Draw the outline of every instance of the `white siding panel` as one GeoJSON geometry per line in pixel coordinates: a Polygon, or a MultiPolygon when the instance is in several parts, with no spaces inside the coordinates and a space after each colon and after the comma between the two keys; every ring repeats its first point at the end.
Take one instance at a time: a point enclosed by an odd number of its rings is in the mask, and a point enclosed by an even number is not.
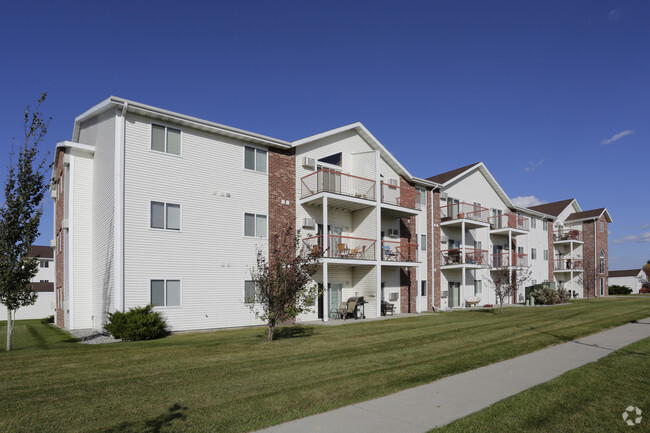
{"type": "Polygon", "coordinates": [[[93,186],[93,160],[90,155],[80,156],[73,156],[72,163],[74,167],[74,196],[72,213],[73,221],[71,232],[74,247],[73,258],[74,306],[74,324],[77,329],[93,328],[92,254],[92,208],[93,186]]]}
{"type": "Polygon", "coordinates": [[[244,212],[268,215],[268,179],[266,174],[243,169],[244,145],[236,141],[189,129],[182,129],[182,157],[152,152],[150,148],[150,122],[142,117],[127,117],[126,128],[125,169],[125,303],[127,307],[143,306],[150,302],[150,279],[181,279],[181,307],[161,307],[172,329],[183,330],[241,326],[261,324],[244,304],[244,281],[250,278],[250,271],[255,264],[257,248],[266,249],[266,240],[244,237],[243,228],[244,212]],[[149,228],[149,210],[151,200],[181,204],[181,231],[157,230],[149,228]]]}
{"type": "MultiPolygon", "coordinates": [[[[55,314],[55,292],[39,292],[37,297],[36,304],[20,308],[15,312],[15,320],[41,319],[55,314]]],[[[6,307],[3,305],[0,309],[0,321],[7,321],[7,316],[6,307]]]]}

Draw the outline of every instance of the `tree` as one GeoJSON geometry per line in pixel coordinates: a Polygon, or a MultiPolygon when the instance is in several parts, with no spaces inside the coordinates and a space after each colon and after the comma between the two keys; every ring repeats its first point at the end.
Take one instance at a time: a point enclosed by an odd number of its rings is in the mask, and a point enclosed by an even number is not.
{"type": "Polygon", "coordinates": [[[39,234],[39,227],[42,210],[41,204],[50,182],[46,177],[46,172],[49,168],[45,158],[39,160],[39,144],[44,140],[51,118],[44,122],[39,110],[46,97],[44,92],[38,100],[38,104],[33,111],[27,106],[24,118],[25,139],[15,159],[14,146],[11,151],[7,177],[4,189],[4,203],[0,209],[0,302],[7,307],[7,351],[12,350],[12,337],[16,310],[24,306],[33,305],[38,297],[29,283],[38,271],[38,260],[30,256],[32,245],[39,234]]]}
{"type": "Polygon", "coordinates": [[[642,287],[648,289],[650,289],[650,260],[648,260],[646,264],[642,267],[642,271],[644,272],[645,276],[645,278],[641,277],[639,277],[640,282],[642,283],[642,287]]]}
{"type": "Polygon", "coordinates": [[[255,286],[254,296],[248,297],[245,301],[258,318],[267,323],[268,327],[267,340],[272,342],[276,325],[296,318],[299,313],[310,311],[319,293],[316,285],[312,282],[312,276],[317,272],[319,256],[308,249],[300,249],[299,233],[294,232],[292,227],[287,226],[269,238],[269,260],[264,254],[262,250],[258,249],[256,266],[251,272],[252,280],[255,286]]]}
{"type": "Polygon", "coordinates": [[[595,269],[596,271],[595,263],[591,260],[583,260],[583,272],[578,274],[577,279],[579,285],[583,287],[583,294],[589,302],[592,292],[594,297],[596,293],[596,276],[595,269]]]}
{"type": "Polygon", "coordinates": [[[499,266],[492,270],[492,279],[490,283],[494,289],[500,305],[500,313],[503,314],[503,306],[504,300],[517,293],[518,287],[523,287],[526,281],[530,278],[531,272],[530,268],[526,267],[521,267],[513,268],[506,266],[499,266]]]}

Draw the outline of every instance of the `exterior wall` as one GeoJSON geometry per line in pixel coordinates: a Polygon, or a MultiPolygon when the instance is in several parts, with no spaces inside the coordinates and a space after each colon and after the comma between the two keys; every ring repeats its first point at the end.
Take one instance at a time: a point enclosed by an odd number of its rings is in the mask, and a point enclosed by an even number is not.
{"type": "Polygon", "coordinates": [[[66,303],[64,282],[65,266],[64,255],[62,241],[63,237],[64,239],[62,226],[64,215],[65,194],[66,196],[64,177],[64,165],[65,149],[57,149],[56,159],[57,163],[55,171],[57,178],[57,193],[55,201],[55,216],[54,235],[56,242],[56,246],[54,251],[55,265],[55,304],[56,308],[55,321],[56,326],[66,327],[65,318],[65,311],[67,307],[66,303]]]}
{"type": "Polygon", "coordinates": [[[632,289],[632,294],[639,294],[642,284],[639,278],[645,275],[641,270],[636,277],[632,276],[618,277],[614,277],[608,276],[608,285],[617,285],[626,286],[632,289]]]}
{"type": "MultiPolygon", "coordinates": [[[[15,313],[15,320],[41,319],[56,314],[55,292],[51,291],[52,292],[39,292],[36,302],[34,305],[19,308],[15,313]]],[[[6,308],[0,308],[0,321],[7,321],[7,313],[6,308]]]]}
{"type": "Polygon", "coordinates": [[[597,286],[598,296],[608,296],[608,260],[608,223],[604,215],[603,215],[595,222],[596,240],[596,256],[597,286]],[[604,270],[601,272],[599,265],[601,251],[604,251],[604,270]],[[602,294],[600,291],[600,279],[603,278],[604,284],[604,289],[602,294]],[[603,227],[602,231],[600,230],[601,222],[603,227]]]}
{"type": "MultiPolygon", "coordinates": [[[[181,157],[150,150],[151,120],[130,114],[126,120],[124,207],[124,272],[126,308],[147,305],[150,301],[150,283],[152,279],[172,279],[181,281],[181,307],[157,307],[166,317],[171,328],[186,330],[255,325],[260,323],[244,303],[244,281],[250,279],[250,270],[255,265],[258,248],[266,251],[267,239],[244,237],[244,213],[267,215],[268,224],[269,204],[268,174],[244,169],[244,143],[201,131],[169,125],[181,130],[181,157]],[[150,229],[150,201],[181,204],[181,231],[150,229]]],[[[275,164],[275,155],[268,158],[275,164]]]]}
{"type": "Polygon", "coordinates": [[[39,282],[41,281],[54,282],[56,276],[54,258],[39,258],[40,261],[47,261],[48,265],[47,267],[43,267],[39,266],[37,274],[32,278],[31,282],[39,282]]]}
{"type": "Polygon", "coordinates": [[[554,246],[553,225],[552,221],[545,222],[547,226],[548,240],[549,262],[548,272],[549,278],[548,276],[550,282],[554,282],[555,279],[554,274],[554,263],[555,253],[554,246]]]}
{"type": "Polygon", "coordinates": [[[293,234],[296,230],[296,184],[295,180],[296,170],[295,164],[296,162],[294,149],[283,151],[269,148],[268,157],[268,212],[269,238],[271,238],[276,234],[280,234],[285,227],[289,226],[293,234]]]}
{"type": "Polygon", "coordinates": [[[92,317],[94,329],[102,329],[107,317],[106,313],[115,311],[114,301],[115,269],[114,257],[115,257],[114,245],[116,233],[115,208],[116,116],[115,110],[110,110],[82,124],[80,128],[79,142],[95,146],[92,179],[93,188],[92,211],[92,317]]]}
{"type": "Polygon", "coordinates": [[[595,249],[595,241],[596,237],[595,230],[595,225],[593,221],[583,223],[584,257],[583,265],[584,269],[583,292],[583,297],[595,297],[597,292],[596,288],[597,282],[596,267],[597,264],[594,259],[595,249]]]}

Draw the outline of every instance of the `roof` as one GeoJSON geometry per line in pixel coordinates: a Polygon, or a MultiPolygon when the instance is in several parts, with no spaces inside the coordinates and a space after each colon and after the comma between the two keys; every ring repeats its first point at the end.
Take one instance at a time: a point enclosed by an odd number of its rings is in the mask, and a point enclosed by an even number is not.
{"type": "Polygon", "coordinates": [[[611,218],[606,208],[601,208],[579,212],[574,213],[569,215],[566,219],[566,221],[577,221],[591,219],[599,219],[604,212],[606,216],[608,221],[608,222],[612,222],[611,218]]]}
{"type": "Polygon", "coordinates": [[[612,271],[611,269],[608,273],[609,278],[613,277],[634,277],[638,276],[641,271],[641,269],[632,269],[628,270],[618,270],[612,271]]]}
{"type": "Polygon", "coordinates": [[[571,198],[571,199],[564,200],[551,203],[541,204],[543,205],[530,206],[529,209],[549,215],[557,217],[562,211],[572,203],[575,199],[571,198]]]}
{"type": "Polygon", "coordinates": [[[54,292],[54,283],[52,282],[33,282],[29,284],[31,284],[33,291],[38,292],[54,292]]]}
{"type": "Polygon", "coordinates": [[[48,258],[53,259],[53,248],[49,246],[41,246],[33,245],[31,248],[31,256],[33,257],[48,258]]]}
{"type": "Polygon", "coordinates": [[[436,183],[443,184],[453,179],[459,175],[481,163],[482,162],[478,162],[459,168],[443,173],[427,178],[427,180],[431,181],[436,183]]]}

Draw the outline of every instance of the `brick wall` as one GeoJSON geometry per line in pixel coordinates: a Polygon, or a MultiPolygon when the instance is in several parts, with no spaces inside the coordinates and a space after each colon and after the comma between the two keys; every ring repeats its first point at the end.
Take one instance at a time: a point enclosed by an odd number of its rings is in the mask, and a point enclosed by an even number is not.
{"type": "Polygon", "coordinates": [[[595,226],[596,233],[597,263],[596,269],[597,277],[597,286],[598,296],[601,296],[600,291],[600,278],[604,278],[604,296],[608,296],[608,223],[604,215],[600,215],[602,216],[596,221],[595,226]],[[602,273],[600,267],[600,255],[601,251],[604,252],[604,268],[602,273]],[[601,222],[603,227],[603,231],[600,230],[601,222]]]}
{"type": "Polygon", "coordinates": [[[596,294],[596,277],[595,275],[597,263],[594,258],[595,246],[595,238],[596,240],[595,231],[596,225],[593,221],[583,222],[582,230],[583,234],[583,297],[594,297],[596,294]]]}
{"type": "Polygon", "coordinates": [[[436,191],[432,193],[433,207],[433,221],[434,225],[433,252],[432,250],[433,257],[434,279],[434,295],[433,293],[434,305],[437,308],[441,308],[441,256],[440,252],[441,248],[441,229],[440,225],[441,221],[440,192],[436,191]]]}
{"type": "MultiPolygon", "coordinates": [[[[418,291],[417,284],[417,276],[414,266],[407,268],[401,268],[400,275],[401,294],[400,297],[400,312],[416,312],[416,299],[418,291]]],[[[412,250],[407,244],[412,244],[417,243],[415,221],[415,217],[400,219],[400,244],[403,252],[412,250]]],[[[403,202],[404,206],[415,207],[415,202],[416,192],[415,187],[411,185],[402,177],[400,177],[401,197],[405,197],[408,199],[403,202]]]]}
{"type": "Polygon", "coordinates": [[[291,227],[292,231],[296,232],[296,208],[295,149],[279,150],[281,149],[269,149],[268,156],[268,189],[269,193],[268,212],[269,212],[268,219],[269,229],[268,238],[272,239],[275,234],[280,234],[287,225],[291,227]]]}
{"type": "Polygon", "coordinates": [[[55,281],[56,325],[61,327],[65,327],[64,296],[64,248],[58,243],[63,241],[63,235],[62,224],[64,217],[65,192],[64,188],[65,184],[64,179],[64,160],[65,150],[61,148],[57,150],[56,158],[57,162],[56,170],[57,176],[57,196],[55,204],[55,222],[54,237],[57,242],[57,245],[54,251],[55,263],[55,281]]]}

